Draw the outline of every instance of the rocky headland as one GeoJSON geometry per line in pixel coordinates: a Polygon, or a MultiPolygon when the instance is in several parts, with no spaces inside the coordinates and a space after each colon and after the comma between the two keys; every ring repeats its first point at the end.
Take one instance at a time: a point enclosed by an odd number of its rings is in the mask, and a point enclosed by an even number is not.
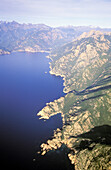
{"type": "Polygon", "coordinates": [[[55,150],[59,148],[64,144],[68,148],[72,151],[67,155],[76,170],[83,169],[87,170],[92,169],[96,170],[100,169],[104,169],[111,170],[111,33],[104,33],[96,31],[92,31],[82,35],[77,39],[54,51],[52,53],[49,57],[50,57],[52,61],[50,64],[51,74],[62,76],[64,79],[64,91],[66,95],[55,101],[49,103],[37,114],[43,119],[47,119],[56,114],[60,112],[62,117],[63,123],[63,128],[55,130],[53,138],[45,143],[41,144],[41,152],[42,156],[51,150],[55,150]]]}
{"type": "Polygon", "coordinates": [[[64,83],[64,96],[47,104],[37,115],[42,119],[48,120],[52,116],[59,113],[61,114],[63,125],[62,129],[55,130],[52,139],[47,140],[47,142],[41,144],[41,155],[45,155],[47,152],[60,149],[64,146],[68,149],[67,155],[76,170],[97,170],[102,169],[111,170],[111,29],[107,29],[87,27],[83,26],[79,27],[70,26],[64,27],[53,28],[43,24],[20,24],[14,21],[12,22],[0,22],[0,55],[9,54],[12,52],[46,52],[50,53],[48,57],[51,59],[50,66],[50,74],[63,77],[64,83]]]}

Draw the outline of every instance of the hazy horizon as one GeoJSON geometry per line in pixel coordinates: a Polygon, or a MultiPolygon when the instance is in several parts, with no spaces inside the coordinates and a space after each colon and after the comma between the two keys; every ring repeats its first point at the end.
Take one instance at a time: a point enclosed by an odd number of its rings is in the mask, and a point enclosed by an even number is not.
{"type": "Polygon", "coordinates": [[[70,25],[72,24],[68,25],[61,25],[53,26],[43,23],[37,23],[25,22],[21,22],[14,20],[9,20],[11,21],[5,20],[0,20],[0,22],[2,22],[6,23],[4,22],[9,23],[15,22],[22,25],[22,24],[31,25],[29,24],[36,25],[45,25],[53,28],[64,27],[70,27],[68,28],[73,27],[89,27],[96,28],[107,29],[111,29],[111,27],[103,27],[96,25],[98,26],[90,25],[70,25]]]}
{"type": "Polygon", "coordinates": [[[10,21],[15,21],[21,23],[29,23],[36,24],[41,23],[54,27],[71,25],[78,26],[89,26],[89,25],[102,27],[103,28],[111,28],[111,1],[109,0],[77,0],[79,1],[73,0],[55,0],[57,1],[49,0],[10,0],[10,4],[8,0],[1,0],[0,9],[0,20],[7,21],[12,22],[10,21]]]}

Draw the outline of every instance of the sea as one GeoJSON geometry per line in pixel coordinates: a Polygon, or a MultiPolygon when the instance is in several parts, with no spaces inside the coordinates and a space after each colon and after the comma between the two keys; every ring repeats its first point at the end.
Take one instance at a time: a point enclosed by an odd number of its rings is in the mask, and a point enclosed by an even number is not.
{"type": "Polygon", "coordinates": [[[70,165],[70,161],[68,160],[67,155],[64,150],[65,146],[62,146],[62,151],[53,151],[48,155],[44,156],[38,155],[37,153],[40,149],[40,145],[44,142],[53,137],[53,132],[58,128],[62,128],[62,120],[60,114],[55,115],[46,121],[40,120],[37,114],[47,103],[53,101],[58,98],[65,95],[63,92],[63,81],[61,77],[52,75],[49,72],[49,63],[51,60],[45,57],[49,54],[47,53],[31,53],[19,52],[15,52],[8,55],[1,55],[0,58],[0,145],[1,163],[1,167],[13,170],[46,170],[44,169],[53,170],[63,170],[67,169],[68,170],[73,169],[72,165],[70,165]]]}

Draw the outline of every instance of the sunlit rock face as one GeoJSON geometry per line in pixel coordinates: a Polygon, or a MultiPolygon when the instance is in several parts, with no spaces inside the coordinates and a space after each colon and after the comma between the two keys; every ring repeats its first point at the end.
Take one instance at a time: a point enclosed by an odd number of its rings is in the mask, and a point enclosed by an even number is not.
{"type": "Polygon", "coordinates": [[[46,141],[48,142],[41,145],[42,156],[46,153],[51,150],[55,150],[61,147],[62,144],[66,145],[71,151],[68,156],[74,166],[76,170],[88,169],[111,169],[111,130],[111,33],[103,33],[99,31],[90,31],[89,33],[85,33],[75,40],[56,50],[49,56],[52,61],[50,64],[51,74],[59,75],[63,77],[64,81],[64,91],[66,94],[65,96],[59,99],[49,103],[38,114],[42,119],[47,119],[56,114],[60,112],[62,117],[63,123],[63,129],[57,129],[54,133],[53,139],[46,141]]]}

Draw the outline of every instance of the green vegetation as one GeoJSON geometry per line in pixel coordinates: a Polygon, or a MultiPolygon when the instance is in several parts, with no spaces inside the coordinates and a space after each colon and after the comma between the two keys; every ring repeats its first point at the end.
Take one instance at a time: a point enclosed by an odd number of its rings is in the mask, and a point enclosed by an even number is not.
{"type": "Polygon", "coordinates": [[[49,117],[60,112],[63,120],[63,126],[62,130],[58,131],[54,134],[54,138],[45,144],[42,148],[43,154],[50,150],[58,148],[65,144],[71,151],[68,156],[74,166],[76,170],[88,170],[92,169],[96,170],[100,169],[104,169],[111,170],[111,106],[111,40],[111,33],[104,33],[96,31],[92,31],[87,34],[83,35],[77,40],[67,44],[59,49],[53,52],[50,56],[52,62],[50,66],[51,70],[51,74],[60,75],[64,77],[64,86],[65,84],[64,92],[67,93],[58,104],[59,99],[53,102],[49,103],[54,109],[52,113],[52,109],[46,107],[38,114],[45,118],[46,112],[49,117]]]}
{"type": "Polygon", "coordinates": [[[89,31],[93,28],[87,27],[64,27],[52,28],[48,26],[41,24],[36,25],[28,24],[21,24],[14,22],[8,23],[4,22],[0,22],[0,54],[7,54],[14,51],[42,52],[45,51],[51,52],[50,57],[52,61],[50,65],[50,73],[59,76],[63,77],[64,81],[64,91],[66,94],[65,96],[46,104],[46,105],[38,114],[39,118],[47,119],[56,114],[60,113],[63,121],[63,128],[55,130],[53,138],[45,143],[41,144],[41,154],[43,155],[47,153],[48,151],[53,150],[62,151],[63,149],[65,154],[66,152],[72,164],[74,164],[75,170],[97,170],[102,169],[107,170],[111,170],[111,33],[103,33],[104,29],[97,28],[95,29],[101,31],[89,31]]]}

